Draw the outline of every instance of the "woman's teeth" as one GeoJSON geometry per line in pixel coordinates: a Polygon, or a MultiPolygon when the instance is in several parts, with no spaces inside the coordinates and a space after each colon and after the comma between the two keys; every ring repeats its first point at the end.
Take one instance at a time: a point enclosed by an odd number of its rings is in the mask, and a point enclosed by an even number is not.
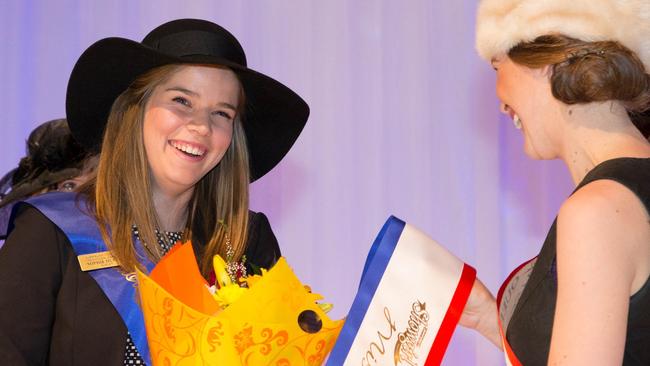
{"type": "Polygon", "coordinates": [[[196,156],[202,156],[205,152],[205,151],[196,147],[192,147],[192,146],[175,142],[171,142],[172,146],[179,150],[191,155],[196,156]]]}
{"type": "Polygon", "coordinates": [[[521,120],[517,114],[514,114],[513,119],[513,124],[516,129],[521,129],[522,127],[522,125],[521,120]]]}

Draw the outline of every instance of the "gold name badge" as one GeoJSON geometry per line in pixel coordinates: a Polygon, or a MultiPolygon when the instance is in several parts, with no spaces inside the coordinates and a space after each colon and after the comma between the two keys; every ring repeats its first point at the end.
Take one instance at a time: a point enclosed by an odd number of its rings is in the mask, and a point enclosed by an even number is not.
{"type": "Polygon", "coordinates": [[[117,262],[109,251],[103,251],[105,252],[100,252],[82,255],[78,255],[78,260],[82,271],[90,271],[100,269],[108,268],[118,266],[118,262],[117,262]]]}

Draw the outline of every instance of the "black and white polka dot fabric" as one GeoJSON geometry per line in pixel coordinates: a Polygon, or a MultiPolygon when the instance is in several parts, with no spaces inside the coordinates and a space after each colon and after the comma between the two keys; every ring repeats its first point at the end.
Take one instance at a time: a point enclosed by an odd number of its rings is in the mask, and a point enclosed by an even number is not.
{"type": "Polygon", "coordinates": [[[162,250],[163,255],[167,253],[176,243],[182,239],[182,232],[165,232],[168,238],[169,238],[169,242],[166,243],[158,232],[155,233],[157,234],[159,241],[159,245],[162,250]]]}
{"type": "MultiPolygon", "coordinates": [[[[177,243],[175,242],[181,241],[183,233],[181,232],[171,232],[165,231],[165,233],[169,239],[169,242],[165,242],[163,235],[162,235],[157,229],[155,233],[158,239],[158,245],[162,250],[160,255],[164,255],[177,243]]],[[[138,240],[140,240],[138,228],[134,225],[132,227],[133,233],[138,240]]],[[[142,243],[145,245],[146,247],[146,243],[142,243]]]]}
{"type": "MultiPolygon", "coordinates": [[[[146,365],[133,342],[131,337],[129,333],[127,333],[127,338],[125,354],[124,365],[146,365]]],[[[166,254],[176,242],[182,240],[182,232],[165,232],[165,233],[169,239],[170,245],[166,243],[163,236],[156,230],[156,235],[158,239],[158,244],[162,251],[162,255],[166,254]]],[[[133,226],[133,232],[135,236],[139,238],[139,234],[136,226],[133,226]]]]}
{"type": "Polygon", "coordinates": [[[135,346],[129,333],[127,333],[126,353],[125,354],[124,365],[146,365],[142,359],[136,347],[135,346]]]}

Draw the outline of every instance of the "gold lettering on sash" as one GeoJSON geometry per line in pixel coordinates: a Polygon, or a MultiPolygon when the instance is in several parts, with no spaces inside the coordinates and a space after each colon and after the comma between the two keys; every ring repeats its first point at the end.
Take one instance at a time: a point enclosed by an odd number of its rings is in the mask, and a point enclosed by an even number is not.
{"type": "Polygon", "coordinates": [[[94,270],[107,268],[114,267],[118,265],[118,263],[109,251],[80,255],[77,257],[80,265],[81,270],[85,272],[94,270]]]}
{"type": "Polygon", "coordinates": [[[377,361],[375,355],[375,351],[382,355],[386,352],[384,341],[390,340],[396,330],[396,324],[392,321],[389,309],[386,307],[384,307],[384,315],[388,325],[387,335],[382,333],[378,329],[377,334],[379,345],[375,342],[371,342],[368,347],[364,357],[362,358],[361,363],[362,366],[370,366],[370,358],[376,365],[377,361]]]}
{"type": "Polygon", "coordinates": [[[136,272],[132,272],[124,274],[123,274],[126,280],[130,282],[136,283],[137,281],[137,277],[136,272]]]}
{"type": "Polygon", "coordinates": [[[394,361],[396,366],[403,362],[412,366],[418,366],[416,349],[420,347],[423,340],[428,330],[429,313],[426,310],[426,303],[419,302],[419,300],[412,304],[412,307],[408,322],[408,326],[406,330],[398,334],[394,354],[394,361]]]}
{"type": "Polygon", "coordinates": [[[389,308],[384,306],[384,317],[386,321],[387,328],[384,332],[377,330],[377,337],[375,341],[370,342],[361,360],[361,366],[370,366],[378,363],[378,359],[387,352],[386,346],[391,343],[394,335],[396,335],[396,340],[393,357],[396,366],[399,364],[405,364],[413,366],[418,366],[418,360],[417,350],[421,345],[427,333],[430,316],[426,308],[426,304],[417,300],[412,305],[406,329],[403,332],[396,334],[397,329],[396,322],[392,320],[391,314],[389,308]]]}

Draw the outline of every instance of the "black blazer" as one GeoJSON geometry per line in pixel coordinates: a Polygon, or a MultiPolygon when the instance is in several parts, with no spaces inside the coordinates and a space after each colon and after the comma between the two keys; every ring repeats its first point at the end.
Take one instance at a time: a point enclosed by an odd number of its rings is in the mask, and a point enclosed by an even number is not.
{"type": "MultiPolygon", "coordinates": [[[[80,270],[76,256],[65,234],[45,216],[31,206],[24,205],[19,210],[14,223],[14,228],[0,252],[0,365],[123,365],[126,346],[127,330],[119,314],[90,275],[80,270]]],[[[249,223],[249,237],[245,254],[251,263],[267,268],[271,267],[280,256],[278,243],[264,214],[251,212],[249,223]]]]}

